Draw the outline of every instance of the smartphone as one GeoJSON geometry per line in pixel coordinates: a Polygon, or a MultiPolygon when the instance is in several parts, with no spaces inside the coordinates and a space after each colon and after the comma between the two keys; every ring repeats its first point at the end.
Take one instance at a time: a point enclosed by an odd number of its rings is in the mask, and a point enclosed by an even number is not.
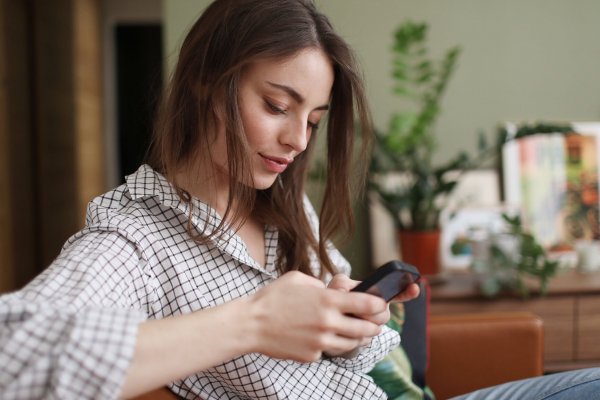
{"type": "Polygon", "coordinates": [[[417,268],[409,264],[396,260],[387,263],[380,267],[352,290],[353,291],[369,293],[380,297],[387,301],[389,301],[402,292],[412,283],[417,283],[420,279],[420,274],[417,268]]]}

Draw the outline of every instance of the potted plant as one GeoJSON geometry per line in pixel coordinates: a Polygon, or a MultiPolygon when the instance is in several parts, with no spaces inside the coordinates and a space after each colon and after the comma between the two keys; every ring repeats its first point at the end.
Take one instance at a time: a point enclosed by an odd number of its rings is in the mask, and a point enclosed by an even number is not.
{"type": "Polygon", "coordinates": [[[440,110],[440,101],[455,68],[460,51],[459,47],[451,47],[437,63],[428,57],[426,46],[427,24],[407,21],[397,29],[394,36],[393,63],[394,93],[403,100],[405,110],[392,115],[387,132],[377,131],[375,147],[370,167],[370,186],[378,195],[379,199],[392,217],[398,231],[402,256],[405,261],[417,265],[423,274],[435,274],[438,270],[439,218],[447,197],[457,184],[458,178],[448,172],[467,168],[472,162],[464,151],[443,165],[435,165],[433,157],[437,147],[433,129],[440,110]]]}
{"type": "Polygon", "coordinates": [[[402,257],[406,262],[416,265],[424,275],[435,275],[439,269],[440,215],[463,173],[498,155],[503,144],[508,141],[535,134],[560,132],[564,133],[573,132],[572,126],[542,123],[521,125],[515,134],[509,135],[505,129],[501,128],[495,143],[488,145],[483,134],[479,135],[477,153],[472,157],[465,152],[460,152],[448,161],[440,164],[435,164],[434,155],[437,148],[434,126],[440,111],[441,100],[456,66],[460,51],[458,46],[448,49],[439,61],[429,58],[426,46],[428,25],[408,21],[401,24],[394,35],[392,76],[394,80],[394,93],[400,97],[403,111],[392,114],[388,128],[385,132],[376,130],[377,134],[370,167],[369,185],[392,218],[397,229],[402,257]]]}

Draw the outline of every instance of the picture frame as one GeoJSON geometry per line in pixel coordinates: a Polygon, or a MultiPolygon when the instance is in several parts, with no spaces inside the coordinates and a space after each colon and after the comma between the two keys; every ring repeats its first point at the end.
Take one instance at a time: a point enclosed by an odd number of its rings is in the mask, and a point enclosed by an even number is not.
{"type": "MultiPolygon", "coordinates": [[[[502,149],[502,177],[503,199],[505,204],[520,210],[524,227],[530,231],[542,245],[548,248],[572,245],[578,240],[600,240],[600,201],[598,179],[600,175],[600,122],[569,122],[575,134],[553,133],[536,134],[507,142],[502,149]]],[[[517,123],[506,123],[507,134],[514,136],[518,128],[517,123]]]]}
{"type": "Polygon", "coordinates": [[[450,214],[444,216],[442,222],[443,227],[440,242],[441,250],[440,255],[442,265],[445,271],[458,270],[464,270],[470,267],[473,257],[473,243],[487,240],[495,234],[505,231],[506,223],[502,216],[503,213],[514,214],[514,210],[510,210],[502,206],[496,206],[494,207],[469,207],[460,209],[450,214]]]}
{"type": "Polygon", "coordinates": [[[500,179],[497,169],[487,168],[467,171],[461,177],[455,189],[448,200],[448,204],[441,216],[440,259],[442,270],[450,270],[465,269],[470,266],[472,257],[471,244],[472,235],[487,229],[496,230],[501,224],[501,214],[503,209],[500,203],[500,179]]]}

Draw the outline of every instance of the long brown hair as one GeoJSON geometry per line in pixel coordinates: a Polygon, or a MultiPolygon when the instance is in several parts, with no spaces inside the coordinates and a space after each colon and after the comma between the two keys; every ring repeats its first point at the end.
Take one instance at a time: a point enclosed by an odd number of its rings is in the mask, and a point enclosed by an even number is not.
{"type": "MultiPolygon", "coordinates": [[[[280,271],[298,270],[312,275],[310,268],[311,253],[317,256],[321,264],[320,276],[327,272],[335,274],[336,270],[327,253],[328,240],[340,233],[349,235],[353,228],[352,195],[361,192],[371,140],[371,122],[361,77],[351,49],[333,29],[327,18],[317,10],[311,0],[215,0],[192,27],[183,43],[176,68],[165,96],[157,121],[148,161],[151,166],[165,175],[173,184],[175,172],[183,168],[192,168],[196,156],[211,161],[210,147],[220,123],[224,126],[227,146],[229,181],[229,195],[228,206],[217,234],[223,234],[227,228],[238,226],[252,213],[262,222],[276,227],[279,231],[280,271]],[[285,59],[307,48],[319,48],[329,57],[335,71],[327,122],[327,153],[326,182],[320,214],[320,225],[318,239],[314,236],[303,205],[304,185],[316,135],[312,135],[306,151],[297,157],[270,189],[258,191],[239,182],[252,182],[251,170],[246,141],[238,104],[239,84],[244,67],[258,60],[285,59]],[[353,179],[351,172],[355,145],[355,117],[361,124],[361,156],[357,165],[360,179],[353,179]]],[[[190,223],[188,230],[192,238],[202,244],[216,233],[195,232],[190,223]]],[[[190,201],[190,195],[175,185],[183,201],[190,201]]]]}

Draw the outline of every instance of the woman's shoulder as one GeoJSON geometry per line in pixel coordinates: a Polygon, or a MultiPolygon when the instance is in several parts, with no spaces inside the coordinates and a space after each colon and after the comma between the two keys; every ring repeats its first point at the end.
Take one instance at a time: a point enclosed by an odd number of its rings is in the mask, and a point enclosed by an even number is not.
{"type": "Polygon", "coordinates": [[[125,228],[130,226],[131,228],[136,230],[143,229],[143,217],[149,214],[149,209],[142,203],[137,203],[132,200],[128,192],[126,183],[93,199],[88,205],[86,215],[86,228],[100,227],[102,226],[116,228],[121,227],[125,228]]]}
{"type": "Polygon", "coordinates": [[[143,226],[149,226],[157,222],[168,223],[167,212],[170,209],[185,213],[188,207],[179,198],[176,191],[163,175],[144,164],[135,172],[125,178],[125,183],[93,199],[88,206],[86,218],[86,225],[92,225],[107,221],[139,224],[143,226]]]}
{"type": "Polygon", "coordinates": [[[108,231],[117,232],[138,243],[148,242],[152,237],[154,231],[164,229],[171,224],[179,223],[177,218],[168,218],[168,209],[175,201],[176,194],[164,178],[147,165],[142,165],[136,172],[126,177],[125,183],[93,199],[88,205],[86,215],[86,225],[84,231],[108,231]]]}

